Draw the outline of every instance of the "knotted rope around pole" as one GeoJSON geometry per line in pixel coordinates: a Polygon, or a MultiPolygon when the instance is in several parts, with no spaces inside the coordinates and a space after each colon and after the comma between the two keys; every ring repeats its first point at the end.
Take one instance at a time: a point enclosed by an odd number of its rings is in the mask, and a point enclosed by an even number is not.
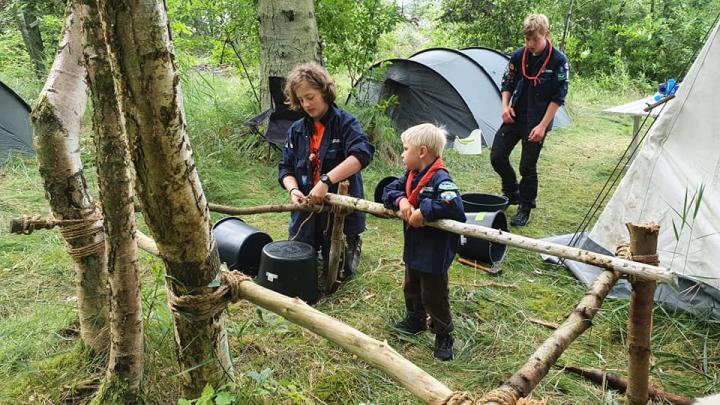
{"type": "Polygon", "coordinates": [[[54,218],[42,218],[39,216],[24,216],[19,219],[15,219],[11,221],[11,233],[28,235],[39,229],[52,229],[56,227],[60,227],[60,233],[66,241],[66,250],[71,257],[78,259],[95,254],[101,253],[104,248],[104,237],[80,247],[74,247],[69,243],[71,241],[83,238],[93,238],[103,230],[103,216],[96,211],[87,218],[77,219],[58,220],[54,218]]]}
{"type": "Polygon", "coordinates": [[[468,393],[459,391],[451,392],[451,395],[441,402],[440,405],[472,405],[476,403],[468,393]]]}
{"type": "Polygon", "coordinates": [[[633,261],[656,266],[659,265],[659,257],[657,254],[647,255],[633,255],[630,251],[630,247],[629,243],[624,243],[617,246],[615,254],[618,257],[633,261]]]}
{"type": "Polygon", "coordinates": [[[489,402],[498,404],[503,405],[516,405],[520,397],[520,394],[513,390],[510,390],[504,387],[500,387],[493,390],[485,394],[477,403],[480,404],[485,404],[489,402]]]}
{"type": "Polygon", "coordinates": [[[184,317],[196,322],[211,319],[220,314],[230,303],[234,303],[240,300],[240,283],[247,281],[252,281],[252,278],[238,271],[230,271],[223,269],[220,274],[220,285],[212,291],[202,294],[187,294],[179,296],[175,295],[171,288],[167,288],[168,300],[170,307],[174,314],[184,317]]]}

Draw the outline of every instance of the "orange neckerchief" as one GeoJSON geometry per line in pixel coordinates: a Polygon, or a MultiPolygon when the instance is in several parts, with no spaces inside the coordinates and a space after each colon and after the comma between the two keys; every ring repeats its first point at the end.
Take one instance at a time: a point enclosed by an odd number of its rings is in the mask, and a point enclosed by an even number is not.
{"type": "Polygon", "coordinates": [[[314,123],[314,132],[310,137],[309,160],[311,163],[313,171],[312,176],[313,180],[313,184],[317,184],[321,175],[321,163],[320,148],[324,134],[325,126],[319,121],[314,123]]]}
{"type": "Polygon", "coordinates": [[[553,51],[553,47],[551,42],[548,38],[547,42],[548,44],[548,53],[542,65],[538,71],[537,71],[535,76],[528,76],[526,72],[526,57],[528,50],[526,46],[524,49],[522,59],[522,73],[525,78],[533,83],[533,86],[537,86],[541,80],[539,78],[545,69],[551,57],[553,51]]]}
{"type": "Polygon", "coordinates": [[[417,170],[409,171],[406,186],[406,193],[408,201],[415,208],[419,202],[419,196],[423,187],[429,183],[435,173],[439,170],[447,170],[441,158],[437,158],[420,180],[417,186],[413,189],[411,189],[414,177],[418,174],[417,170]]]}

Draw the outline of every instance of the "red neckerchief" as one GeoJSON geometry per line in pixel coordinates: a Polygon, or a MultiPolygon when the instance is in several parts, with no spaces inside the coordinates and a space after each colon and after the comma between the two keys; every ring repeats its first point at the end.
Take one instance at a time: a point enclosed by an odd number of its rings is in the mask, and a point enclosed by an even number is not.
{"type": "Polygon", "coordinates": [[[548,53],[541,67],[537,72],[535,76],[528,76],[526,72],[526,57],[528,50],[526,46],[524,49],[522,59],[522,73],[525,78],[533,83],[533,86],[537,86],[541,80],[539,78],[545,69],[551,57],[553,51],[553,47],[551,42],[548,38],[547,42],[548,44],[548,53]]]}
{"type": "Polygon", "coordinates": [[[439,170],[447,170],[441,158],[437,158],[420,180],[417,186],[411,190],[413,179],[419,172],[415,170],[409,172],[406,184],[406,193],[408,201],[413,207],[417,207],[419,200],[419,196],[422,189],[425,185],[427,185],[434,175],[439,170]]]}

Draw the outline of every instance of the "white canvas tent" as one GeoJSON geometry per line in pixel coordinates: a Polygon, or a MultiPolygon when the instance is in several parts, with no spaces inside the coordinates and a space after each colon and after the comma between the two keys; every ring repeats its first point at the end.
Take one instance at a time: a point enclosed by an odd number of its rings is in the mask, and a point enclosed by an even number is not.
{"type": "MultiPolygon", "coordinates": [[[[593,228],[582,242],[582,246],[596,251],[614,252],[615,247],[628,239],[625,222],[641,223],[656,222],[660,224],[658,250],[661,266],[668,267],[682,275],[680,291],[674,291],[667,286],[658,289],[656,299],[677,308],[720,316],[720,209],[720,110],[717,99],[720,94],[720,34],[716,25],[685,77],[673,103],[663,110],[655,123],[650,129],[640,150],[593,228]],[[687,206],[694,195],[697,202],[701,187],[705,187],[699,205],[687,206]],[[683,211],[687,220],[683,226],[683,211]]],[[[572,262],[568,267],[586,283],[591,281],[599,271],[572,262]]],[[[630,290],[625,283],[617,288],[614,295],[622,295],[630,290]]]]}

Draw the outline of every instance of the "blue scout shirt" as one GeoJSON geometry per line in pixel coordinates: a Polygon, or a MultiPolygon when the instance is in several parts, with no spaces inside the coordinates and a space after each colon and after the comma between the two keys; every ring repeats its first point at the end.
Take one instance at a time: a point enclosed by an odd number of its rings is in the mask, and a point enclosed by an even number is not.
{"type": "MultiPolygon", "coordinates": [[[[326,113],[321,119],[321,123],[326,127],[320,147],[321,173],[327,173],[342,162],[349,156],[355,156],[360,162],[363,168],[369,164],[374,154],[374,148],[357,120],[353,116],[332,104],[326,113]]],[[[293,123],[288,132],[288,137],[279,166],[279,173],[278,177],[281,187],[283,178],[290,175],[296,178],[299,188],[306,196],[314,186],[312,182],[312,168],[309,159],[310,136],[314,130],[313,120],[309,116],[305,117],[293,123]]],[[[316,246],[328,218],[328,214],[322,214],[322,221],[309,221],[303,226],[301,234],[296,239],[316,246]]],[[[365,230],[365,214],[357,211],[346,216],[344,230],[345,235],[358,235],[365,230]]],[[[349,178],[349,196],[364,198],[363,184],[360,171],[349,178]]],[[[309,213],[305,212],[292,212],[289,233],[291,237],[297,233],[301,223],[306,219],[309,213]]],[[[330,188],[329,192],[337,192],[337,184],[330,188]]]]}
{"type": "MultiPolygon", "coordinates": [[[[404,243],[403,260],[410,269],[427,273],[440,274],[447,273],[456,253],[459,243],[459,235],[432,227],[424,226],[417,229],[404,224],[404,243]]],[[[449,219],[461,222],[466,222],[462,201],[458,187],[454,184],[448,172],[444,170],[438,170],[427,185],[421,190],[418,206],[426,222],[444,219],[449,219]]],[[[402,177],[385,187],[383,197],[384,207],[391,209],[398,210],[399,197],[407,197],[405,187],[408,176],[407,170],[402,177]]],[[[414,176],[412,187],[416,186],[430,166],[414,176]]]]}
{"type": "MultiPolygon", "coordinates": [[[[522,58],[525,47],[517,49],[512,55],[502,79],[501,92],[512,92],[511,107],[515,108],[522,97],[526,97],[526,119],[521,119],[522,122],[527,122],[528,128],[532,128],[539,124],[543,118],[550,102],[555,102],[562,107],[568,90],[569,74],[569,64],[566,56],[557,49],[553,48],[552,55],[545,69],[539,77],[540,81],[539,85],[535,86],[527,81],[522,72],[522,58]],[[524,91],[530,91],[530,94],[524,94],[524,91]]],[[[534,59],[534,63],[526,65],[526,73],[530,76],[535,76],[547,56],[549,46],[546,46],[545,50],[534,59]]],[[[552,120],[548,126],[547,131],[551,130],[553,126],[552,120]]]]}

